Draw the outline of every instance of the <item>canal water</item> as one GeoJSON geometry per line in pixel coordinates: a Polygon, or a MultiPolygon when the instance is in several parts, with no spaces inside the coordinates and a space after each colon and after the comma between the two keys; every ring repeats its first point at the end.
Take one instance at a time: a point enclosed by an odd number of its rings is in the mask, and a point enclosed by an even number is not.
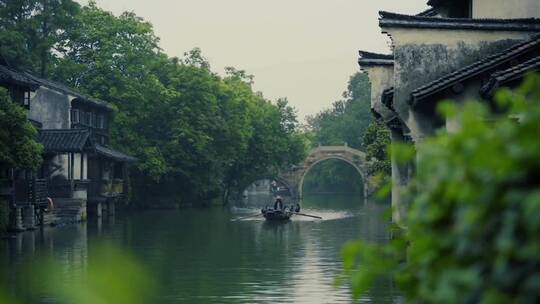
{"type": "MultiPolygon", "coordinates": [[[[65,278],[65,288],[69,288],[70,278],[86,273],[91,257],[92,247],[103,241],[118,246],[136,258],[148,271],[159,286],[160,293],[151,303],[352,303],[351,292],[349,286],[335,286],[334,281],[341,269],[341,248],[348,240],[357,239],[384,242],[388,240],[387,221],[383,219],[387,204],[365,202],[361,197],[349,195],[308,195],[303,202],[303,212],[323,216],[323,221],[297,216],[291,222],[277,224],[267,223],[260,217],[238,220],[233,220],[258,211],[262,205],[269,203],[270,198],[264,195],[251,196],[240,206],[230,208],[190,209],[138,212],[99,219],[90,219],[87,223],[26,232],[7,240],[0,240],[0,290],[18,297],[23,297],[30,285],[32,272],[24,271],[26,264],[44,255],[50,256],[59,263],[65,278]]],[[[390,280],[377,283],[374,289],[360,299],[360,303],[396,303],[398,298],[396,289],[390,280]]],[[[43,294],[40,301],[44,303],[56,303],[54,296],[43,294]]]]}

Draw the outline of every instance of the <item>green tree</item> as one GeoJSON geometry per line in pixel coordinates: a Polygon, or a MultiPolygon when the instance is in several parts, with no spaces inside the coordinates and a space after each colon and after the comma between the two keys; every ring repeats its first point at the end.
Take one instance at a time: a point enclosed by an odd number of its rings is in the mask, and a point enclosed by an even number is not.
{"type": "MultiPolygon", "coordinates": [[[[3,170],[10,168],[17,169],[25,169],[36,170],[41,164],[41,160],[42,146],[36,142],[37,134],[37,130],[27,121],[26,112],[22,107],[10,101],[6,89],[0,88],[0,169],[3,170]]],[[[0,233],[5,231],[8,224],[8,220],[9,208],[6,201],[0,199],[0,233]]]]}
{"type": "Polygon", "coordinates": [[[57,63],[54,75],[59,80],[66,79],[74,86],[94,96],[113,102],[118,109],[112,130],[113,144],[138,157],[140,161],[133,172],[135,195],[143,202],[147,202],[158,196],[174,197],[183,202],[207,202],[220,197],[222,193],[239,186],[250,178],[295,162],[305,153],[304,141],[296,134],[296,114],[284,99],[274,104],[252,90],[253,77],[244,71],[229,67],[224,78],[209,70],[210,66],[198,47],[186,53],[184,58],[168,58],[158,47],[159,39],[155,36],[151,24],[131,13],[125,13],[117,17],[99,8],[92,2],[82,9],[76,19],[76,26],[65,33],[62,45],[63,54],[57,63]]]}
{"type": "Polygon", "coordinates": [[[385,126],[383,122],[375,120],[368,127],[363,136],[363,145],[366,151],[367,160],[372,162],[369,168],[369,174],[372,175],[380,173],[388,177],[391,173],[391,165],[388,148],[391,142],[390,135],[390,130],[385,126]]]}
{"type": "Polygon", "coordinates": [[[80,7],[77,2],[70,0],[2,0],[0,4],[0,37],[3,42],[0,51],[5,60],[12,65],[24,66],[46,76],[52,63],[57,59],[56,54],[60,51],[59,46],[64,32],[74,26],[74,18],[77,14],[80,7]]]}
{"type": "MultiPolygon", "coordinates": [[[[540,78],[536,75],[528,78],[520,89],[515,91],[503,90],[496,95],[499,111],[490,112],[482,102],[467,102],[462,110],[452,103],[446,103],[440,108],[443,114],[459,121],[460,129],[454,133],[441,132],[418,147],[416,176],[405,199],[410,203],[405,231],[390,244],[382,247],[356,242],[350,244],[344,248],[345,273],[350,276],[356,296],[366,290],[378,276],[389,276],[395,278],[405,296],[411,303],[536,303],[540,298],[540,287],[538,283],[540,258],[540,177],[540,146],[538,140],[540,129],[540,78]]],[[[398,159],[410,160],[415,154],[411,147],[394,148],[398,159]]]]}
{"type": "Polygon", "coordinates": [[[316,144],[327,145],[342,145],[346,143],[350,146],[357,149],[364,149],[362,142],[363,135],[372,120],[370,106],[370,86],[368,76],[364,73],[357,73],[350,77],[347,91],[343,93],[343,100],[335,101],[331,108],[311,117],[308,117],[308,124],[315,134],[316,144]]]}
{"type": "Polygon", "coordinates": [[[42,147],[37,141],[37,131],[28,121],[26,115],[26,111],[21,107],[11,101],[5,89],[0,89],[0,168],[29,169],[35,170],[40,166],[42,161],[41,157],[42,147]]]}

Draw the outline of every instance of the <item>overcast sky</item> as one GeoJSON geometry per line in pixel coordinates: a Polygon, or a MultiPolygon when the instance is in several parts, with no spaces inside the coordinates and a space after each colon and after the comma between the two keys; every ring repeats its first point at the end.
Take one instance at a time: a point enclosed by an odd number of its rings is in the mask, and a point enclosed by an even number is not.
{"type": "MultiPolygon", "coordinates": [[[[329,106],[340,97],[350,76],[357,71],[357,53],[359,49],[380,52],[389,52],[388,39],[380,33],[377,19],[379,10],[407,13],[417,13],[427,8],[425,0],[96,0],[99,6],[116,14],[127,10],[132,11],[153,24],[157,35],[161,38],[161,47],[168,55],[181,57],[183,53],[195,47],[200,47],[205,57],[209,59],[213,70],[222,74],[225,66],[233,66],[255,76],[255,89],[263,92],[266,97],[273,100],[285,96],[298,109],[301,120],[306,115],[314,114],[329,106]]],[[[79,0],[83,5],[88,0],[79,0]]]]}

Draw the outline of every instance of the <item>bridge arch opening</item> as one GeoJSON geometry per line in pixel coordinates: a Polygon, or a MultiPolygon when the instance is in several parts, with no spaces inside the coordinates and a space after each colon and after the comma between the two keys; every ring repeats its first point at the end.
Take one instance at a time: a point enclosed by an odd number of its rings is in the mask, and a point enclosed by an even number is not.
{"type": "Polygon", "coordinates": [[[334,183],[320,188],[324,192],[338,192],[361,193],[365,199],[366,196],[367,184],[367,178],[366,174],[362,168],[348,158],[333,155],[318,159],[306,165],[299,178],[297,190],[300,199],[306,192],[305,187],[313,187],[313,178],[320,180],[317,182],[328,182],[323,179],[330,179],[334,183]],[[334,187],[338,189],[332,191],[327,187],[334,187]],[[335,179],[336,177],[341,178],[341,181],[335,179]],[[332,170],[340,172],[327,172],[332,170]],[[312,176],[315,172],[318,176],[312,176]],[[340,182],[342,182],[342,185],[340,189],[340,182]],[[322,178],[320,177],[322,173],[322,178]]]}

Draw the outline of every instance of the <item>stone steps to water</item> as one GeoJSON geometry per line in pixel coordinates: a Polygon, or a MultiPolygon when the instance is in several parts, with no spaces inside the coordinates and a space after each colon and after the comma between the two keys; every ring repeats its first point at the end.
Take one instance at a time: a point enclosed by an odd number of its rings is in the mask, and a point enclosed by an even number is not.
{"type": "Polygon", "coordinates": [[[58,198],[54,200],[54,209],[50,210],[44,214],[43,219],[43,225],[57,225],[69,223],[80,222],[86,212],[86,201],[80,199],[58,198]]]}

